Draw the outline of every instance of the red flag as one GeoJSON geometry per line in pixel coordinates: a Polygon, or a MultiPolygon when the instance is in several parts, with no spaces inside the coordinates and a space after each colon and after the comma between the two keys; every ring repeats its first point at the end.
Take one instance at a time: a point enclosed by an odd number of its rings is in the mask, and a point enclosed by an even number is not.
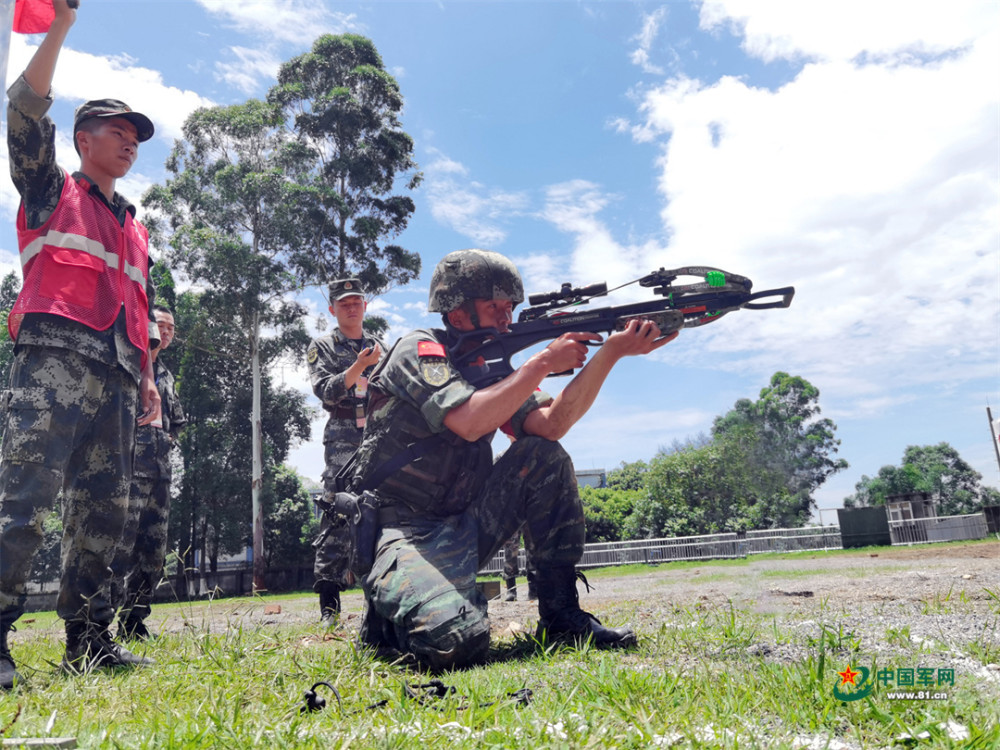
{"type": "Polygon", "coordinates": [[[52,0],[16,0],[15,5],[13,25],[13,31],[18,33],[27,34],[42,33],[47,32],[55,16],[52,0]]]}

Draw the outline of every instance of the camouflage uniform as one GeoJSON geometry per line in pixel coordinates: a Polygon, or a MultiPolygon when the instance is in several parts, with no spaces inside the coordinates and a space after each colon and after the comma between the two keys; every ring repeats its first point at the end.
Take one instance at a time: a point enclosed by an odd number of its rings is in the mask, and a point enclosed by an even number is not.
{"type": "MultiPolygon", "coordinates": [[[[360,341],[347,338],[337,327],[333,332],[312,342],[307,352],[307,361],[313,390],[329,415],[324,431],[325,468],[323,474],[325,492],[335,492],[334,482],[336,475],[361,443],[367,395],[359,397],[357,385],[345,389],[345,372],[356,360],[361,349],[378,346],[384,350],[383,342],[377,337],[365,334],[360,341]]],[[[315,552],[314,571],[317,591],[324,581],[335,583],[341,590],[353,583],[349,576],[350,548],[349,530],[345,524],[332,526],[327,514],[323,514],[315,552]]],[[[369,368],[362,376],[367,377],[373,368],[369,368]]]]}
{"type": "Polygon", "coordinates": [[[466,402],[476,390],[459,375],[446,353],[448,334],[440,330],[417,330],[400,339],[373,374],[369,419],[358,457],[355,486],[362,486],[385,462],[414,443],[432,448],[388,477],[379,486],[380,524],[375,565],[363,582],[368,606],[361,641],[411,652],[431,668],[442,669],[475,663],[485,658],[489,643],[488,603],[476,587],[476,573],[523,524],[527,549],[538,566],[574,566],[582,556],[585,533],[584,517],[571,460],[558,443],[523,433],[526,414],[552,400],[539,390],[512,417],[509,427],[516,440],[494,464],[491,457],[490,434],[473,443],[463,440],[443,426],[448,411],[466,402]]]}
{"type": "Polygon", "coordinates": [[[120,609],[119,617],[125,630],[132,631],[149,616],[153,594],[160,579],[166,555],[172,472],[170,452],[180,430],[187,422],[176,391],[174,377],[158,357],[154,362],[156,384],[161,400],[161,425],[145,425],[136,427],[136,441],[127,520],[112,566],[114,576],[112,584],[113,604],[120,609]]]}
{"type": "MultiPolygon", "coordinates": [[[[123,311],[110,329],[100,332],[77,322],[52,314],[26,314],[18,333],[9,390],[4,392],[0,405],[7,409],[0,467],[0,627],[7,627],[24,612],[26,584],[34,556],[42,541],[42,522],[63,489],[62,575],[56,612],[67,621],[110,624],[114,613],[109,594],[110,564],[126,518],[142,354],[129,339],[123,311]]],[[[27,228],[38,228],[48,220],[58,203],[66,175],[55,162],[54,125],[46,113],[52,99],[38,97],[21,76],[8,91],[8,141],[12,179],[22,198],[27,228]]],[[[94,186],[89,189],[124,224],[126,212],[135,213],[135,207],[116,192],[110,201],[94,186]]],[[[147,279],[151,347],[160,339],[152,314],[155,292],[147,279]]],[[[71,177],[88,185],[86,176],[78,172],[71,177]]]]}

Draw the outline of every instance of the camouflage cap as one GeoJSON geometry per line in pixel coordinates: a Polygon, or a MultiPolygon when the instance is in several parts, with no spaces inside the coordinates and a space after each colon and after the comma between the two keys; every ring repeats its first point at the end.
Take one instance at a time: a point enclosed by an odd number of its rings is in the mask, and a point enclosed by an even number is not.
{"type": "Polygon", "coordinates": [[[428,311],[446,313],[458,308],[466,301],[477,299],[496,299],[511,300],[515,306],[524,301],[523,283],[516,267],[507,257],[495,252],[479,249],[466,249],[449,253],[438,264],[431,279],[428,311]]]}
{"type": "Polygon", "coordinates": [[[350,296],[360,296],[364,297],[365,293],[360,281],[355,278],[338,280],[331,283],[329,290],[331,304],[335,301],[343,299],[350,296]]]}
{"type": "Polygon", "coordinates": [[[154,135],[154,127],[152,121],[146,116],[133,110],[122,101],[114,99],[100,99],[88,101],[76,108],[74,122],[74,137],[82,122],[92,118],[101,118],[122,117],[130,121],[136,128],[138,142],[148,141],[154,135]]]}

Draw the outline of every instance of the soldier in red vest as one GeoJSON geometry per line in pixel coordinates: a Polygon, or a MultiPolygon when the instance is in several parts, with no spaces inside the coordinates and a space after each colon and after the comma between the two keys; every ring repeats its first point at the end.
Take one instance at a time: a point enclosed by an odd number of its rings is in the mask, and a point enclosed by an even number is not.
{"type": "Polygon", "coordinates": [[[70,672],[151,663],[112,641],[108,629],[114,614],[109,594],[110,564],[126,519],[135,429],[159,417],[160,403],[150,358],[150,339],[160,339],[152,312],[154,293],[148,277],[148,232],[135,218],[135,207],[115,191],[116,181],[126,175],[137,157],[138,144],[153,137],[151,120],[116,99],[89,100],[75,111],[73,138],[82,166],[72,176],[55,164],[54,124],[46,113],[52,101],[50,91],[57,58],[77,12],[63,0],[54,0],[55,20],[25,70],[8,91],[8,141],[12,179],[22,199],[16,224],[24,284],[7,323],[16,348],[9,387],[0,400],[5,413],[0,461],[0,688],[8,689],[21,680],[9,651],[8,636],[26,603],[26,584],[34,557],[42,541],[42,523],[61,490],[63,507],[62,569],[57,610],[67,629],[63,668],[70,672]]]}

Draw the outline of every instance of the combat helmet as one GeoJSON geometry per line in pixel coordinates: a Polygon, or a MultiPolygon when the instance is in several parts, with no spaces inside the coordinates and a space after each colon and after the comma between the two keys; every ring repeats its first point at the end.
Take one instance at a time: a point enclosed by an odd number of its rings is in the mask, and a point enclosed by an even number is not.
{"type": "Polygon", "coordinates": [[[523,283],[516,267],[507,257],[495,252],[479,249],[464,249],[447,254],[437,265],[431,279],[428,311],[433,312],[447,313],[458,308],[465,302],[476,299],[496,299],[511,300],[515,306],[524,301],[523,283]]]}

